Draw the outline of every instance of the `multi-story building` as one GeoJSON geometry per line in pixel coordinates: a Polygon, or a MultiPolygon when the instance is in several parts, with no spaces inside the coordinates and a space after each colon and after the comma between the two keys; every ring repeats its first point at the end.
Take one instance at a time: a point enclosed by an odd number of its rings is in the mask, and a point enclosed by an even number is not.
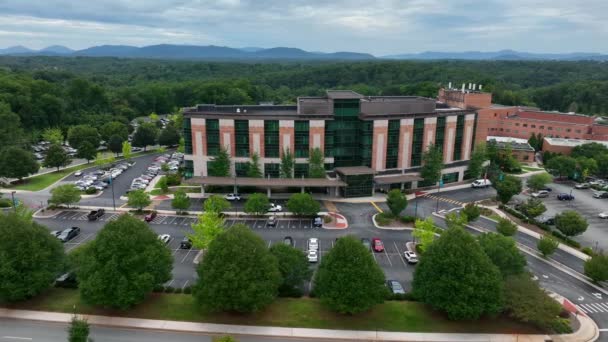
{"type": "Polygon", "coordinates": [[[443,183],[462,181],[474,143],[476,111],[452,106],[431,99],[411,96],[365,96],[352,91],[331,90],[321,97],[299,97],[296,105],[200,105],[184,109],[184,122],[187,168],[194,177],[205,177],[199,180],[201,184],[230,185],[229,181],[246,185],[250,183],[269,187],[273,185],[298,186],[298,178],[302,187],[314,184],[322,187],[323,182],[304,181],[308,171],[308,158],[311,149],[318,148],[324,152],[328,181],[335,174],[341,183],[336,183],[344,196],[363,196],[372,194],[374,188],[415,188],[435,184],[425,184],[419,176],[423,153],[433,144],[441,149],[445,166],[443,173],[443,183]],[[219,179],[209,176],[209,163],[222,147],[231,155],[233,179],[219,179]],[[254,182],[245,178],[247,163],[255,152],[259,155],[265,178],[276,181],[254,182]],[[294,180],[279,182],[280,156],[288,149],[295,157],[294,180]]]}

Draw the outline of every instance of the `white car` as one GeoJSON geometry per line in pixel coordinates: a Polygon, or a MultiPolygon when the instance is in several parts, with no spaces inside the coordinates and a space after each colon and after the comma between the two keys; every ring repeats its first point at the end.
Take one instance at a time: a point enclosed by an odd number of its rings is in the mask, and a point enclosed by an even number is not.
{"type": "Polygon", "coordinates": [[[240,201],[241,198],[239,194],[231,193],[226,195],[225,194],[224,198],[229,201],[240,201]]]}
{"type": "Polygon", "coordinates": [[[531,196],[535,198],[545,198],[549,196],[549,192],[545,190],[540,190],[540,191],[532,193],[531,196]]]}
{"type": "Polygon", "coordinates": [[[404,257],[408,263],[413,264],[414,264],[418,263],[418,259],[417,255],[413,252],[407,251],[404,252],[404,257]]]}
{"type": "Polygon", "coordinates": [[[171,238],[172,237],[168,234],[160,234],[159,236],[158,234],[158,239],[166,245],[170,242],[171,238]]]}
{"type": "Polygon", "coordinates": [[[282,211],[282,207],[281,205],[277,205],[273,203],[270,203],[270,206],[268,210],[270,212],[278,212],[282,211]]]}
{"type": "Polygon", "coordinates": [[[80,171],[76,171],[74,174],[74,176],[78,177],[82,176],[83,172],[84,171],[78,170],[80,171]]]}
{"type": "Polygon", "coordinates": [[[608,212],[603,212],[599,214],[598,213],[598,217],[603,219],[607,219],[608,217],[608,212]]]}
{"type": "Polygon", "coordinates": [[[472,188],[483,188],[490,187],[492,184],[490,180],[488,179],[477,179],[479,180],[475,180],[471,185],[472,188]]]}
{"type": "Polygon", "coordinates": [[[308,243],[308,250],[311,251],[318,251],[319,247],[319,243],[317,238],[309,238],[308,243]]]}
{"type": "Polygon", "coordinates": [[[314,263],[318,262],[318,252],[315,250],[311,250],[309,251],[307,256],[308,260],[310,263],[314,263]]]}

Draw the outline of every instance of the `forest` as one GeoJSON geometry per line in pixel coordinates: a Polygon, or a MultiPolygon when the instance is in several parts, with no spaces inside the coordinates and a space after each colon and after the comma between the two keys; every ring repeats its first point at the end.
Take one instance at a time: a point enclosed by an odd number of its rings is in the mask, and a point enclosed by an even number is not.
{"type": "Polygon", "coordinates": [[[545,110],[573,111],[590,115],[608,115],[608,63],[588,61],[569,62],[555,61],[379,61],[344,62],[329,61],[315,62],[233,62],[171,61],[134,59],[76,57],[14,57],[2,56],[0,60],[0,116],[4,113],[17,114],[21,125],[34,141],[44,128],[53,127],[64,128],[79,124],[88,124],[97,127],[108,121],[126,122],[140,115],[173,113],[181,107],[204,103],[227,104],[255,104],[261,101],[271,101],[277,104],[294,103],[298,95],[321,95],[327,89],[351,89],[366,95],[416,95],[430,97],[436,97],[438,88],[450,82],[454,84],[469,83],[483,84],[483,90],[493,92],[493,102],[506,105],[522,105],[535,106],[545,110]]]}

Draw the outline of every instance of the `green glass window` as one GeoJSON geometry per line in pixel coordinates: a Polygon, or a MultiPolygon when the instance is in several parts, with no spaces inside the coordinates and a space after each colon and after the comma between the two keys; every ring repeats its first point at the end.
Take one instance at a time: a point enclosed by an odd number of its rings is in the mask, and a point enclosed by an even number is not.
{"type": "Polygon", "coordinates": [[[235,128],[235,155],[238,157],[249,157],[249,125],[247,120],[234,120],[235,128]]]}
{"type": "Polygon", "coordinates": [[[373,146],[373,121],[360,121],[360,145],[361,165],[371,167],[372,152],[373,146]]]}
{"type": "Polygon", "coordinates": [[[356,197],[371,196],[372,192],[373,184],[373,174],[367,175],[350,175],[345,177],[344,180],[348,185],[342,190],[344,197],[356,197]]]}
{"type": "Polygon", "coordinates": [[[235,164],[235,172],[237,177],[246,177],[247,175],[248,167],[248,163],[238,162],[236,163],[235,164]]]}
{"type": "Polygon", "coordinates": [[[184,171],[183,176],[184,174],[184,178],[188,179],[193,177],[194,167],[193,161],[191,160],[185,160],[184,171]]]}
{"type": "Polygon", "coordinates": [[[279,157],[279,121],[275,120],[264,120],[264,157],[279,157]]]}
{"type": "Polygon", "coordinates": [[[435,146],[441,151],[443,151],[445,136],[446,118],[444,117],[438,117],[437,120],[435,136],[435,146]]]}
{"type": "Polygon", "coordinates": [[[334,121],[329,123],[333,131],[333,151],[331,155],[334,157],[334,161],[335,167],[348,166],[357,166],[361,165],[360,136],[361,122],[358,117],[360,111],[358,99],[347,99],[343,100],[334,100],[334,121]]]}
{"type": "Polygon", "coordinates": [[[423,149],[424,122],[424,118],[419,118],[414,120],[414,124],[412,148],[411,166],[413,167],[422,165],[421,164],[423,149]]]}
{"type": "Polygon", "coordinates": [[[279,178],[280,172],[280,164],[276,163],[268,163],[264,164],[264,174],[266,178],[270,177],[271,178],[279,178]]]}
{"type": "Polygon", "coordinates": [[[400,120],[389,120],[388,127],[388,134],[386,144],[386,159],[385,168],[389,169],[393,168],[397,168],[398,164],[399,139],[400,125],[400,120]]]}
{"type": "Polygon", "coordinates": [[[295,121],[295,127],[294,131],[295,135],[294,145],[295,149],[295,158],[305,158],[309,156],[309,121],[295,121]]]}
{"type": "Polygon", "coordinates": [[[308,164],[300,163],[296,163],[294,167],[294,178],[303,178],[301,177],[308,178],[309,166],[308,164]]]}
{"type": "Polygon", "coordinates": [[[325,157],[333,157],[334,143],[334,131],[335,133],[334,121],[326,121],[325,124],[325,132],[324,151],[325,157]]]}
{"type": "Polygon", "coordinates": [[[192,140],[191,123],[191,119],[189,118],[184,118],[183,123],[183,134],[185,146],[185,154],[191,154],[193,153],[192,140]]]}
{"type": "Polygon", "coordinates": [[[220,145],[219,132],[219,119],[207,119],[206,122],[207,147],[208,152],[206,153],[210,156],[216,156],[219,152],[220,145]]]}
{"type": "Polygon", "coordinates": [[[459,115],[457,118],[456,131],[454,147],[453,156],[453,161],[457,161],[461,159],[462,150],[462,146],[464,133],[463,134],[464,128],[465,115],[459,115]]]}
{"type": "Polygon", "coordinates": [[[458,172],[454,172],[454,173],[443,174],[442,177],[443,182],[444,184],[457,182],[458,180],[459,173],[458,172]]]}

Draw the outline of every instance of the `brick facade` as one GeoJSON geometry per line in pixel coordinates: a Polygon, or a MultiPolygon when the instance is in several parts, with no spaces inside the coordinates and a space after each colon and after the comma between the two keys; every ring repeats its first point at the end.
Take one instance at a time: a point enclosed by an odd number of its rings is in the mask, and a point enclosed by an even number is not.
{"type": "Polygon", "coordinates": [[[398,165],[403,169],[408,169],[411,165],[412,142],[413,138],[413,119],[400,119],[400,135],[399,142],[398,165]]]}
{"type": "Polygon", "coordinates": [[[284,150],[289,150],[292,155],[295,153],[295,129],[293,120],[279,120],[279,144],[280,154],[282,157],[284,150]]]}
{"type": "Polygon", "coordinates": [[[373,169],[379,171],[385,169],[386,161],[386,150],[388,135],[388,120],[374,120],[373,133],[372,157],[371,164],[373,169]]]}
{"type": "Polygon", "coordinates": [[[324,151],[325,145],[325,121],[321,120],[311,120],[309,126],[309,145],[311,149],[318,148],[322,151],[324,151]]]}

